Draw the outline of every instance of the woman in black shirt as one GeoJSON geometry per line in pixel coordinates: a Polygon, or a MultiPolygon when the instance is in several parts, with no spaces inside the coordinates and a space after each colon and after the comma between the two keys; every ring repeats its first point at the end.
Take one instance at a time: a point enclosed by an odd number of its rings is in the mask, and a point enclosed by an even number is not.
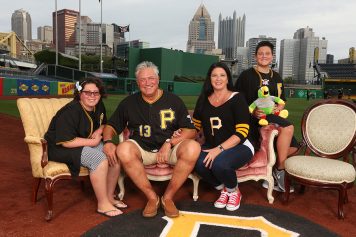
{"type": "Polygon", "coordinates": [[[102,99],[104,92],[104,88],[101,81],[95,78],[87,78],[77,82],[75,91],[74,100],[69,103],[59,110],[53,118],[45,135],[48,145],[48,152],[49,160],[65,163],[68,167],[73,177],[79,175],[80,165],[89,168],[91,182],[97,199],[97,213],[110,217],[119,215],[123,212],[116,208],[122,208],[127,206],[122,202],[114,199],[114,193],[120,170],[119,164],[109,166],[108,161],[102,150],[103,146],[101,141],[104,124],[106,123],[106,111],[102,99]]]}
{"type": "Polygon", "coordinates": [[[195,171],[206,181],[217,189],[221,191],[220,197],[215,201],[214,206],[218,208],[225,208],[231,211],[238,209],[240,205],[240,201],[242,196],[238,188],[236,170],[251,160],[255,150],[247,138],[249,133],[249,111],[245,98],[238,93],[233,91],[232,77],[228,68],[224,63],[219,62],[211,65],[208,72],[206,81],[205,81],[202,92],[198,99],[194,112],[193,119],[194,124],[197,130],[203,130],[206,141],[202,146],[202,151],[195,167],[195,171]]]}

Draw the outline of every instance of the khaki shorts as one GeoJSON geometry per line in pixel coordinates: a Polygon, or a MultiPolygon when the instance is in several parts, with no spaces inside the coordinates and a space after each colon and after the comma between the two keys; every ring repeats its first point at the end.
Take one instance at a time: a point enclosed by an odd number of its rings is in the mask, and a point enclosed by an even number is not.
{"type": "MultiPolygon", "coordinates": [[[[138,148],[140,151],[142,160],[144,165],[148,165],[157,164],[157,160],[156,157],[157,153],[144,150],[136,141],[132,139],[129,139],[126,141],[134,143],[138,148]]],[[[175,165],[177,161],[177,159],[176,152],[181,143],[181,142],[177,144],[170,150],[170,152],[167,163],[171,165],[175,165]]]]}

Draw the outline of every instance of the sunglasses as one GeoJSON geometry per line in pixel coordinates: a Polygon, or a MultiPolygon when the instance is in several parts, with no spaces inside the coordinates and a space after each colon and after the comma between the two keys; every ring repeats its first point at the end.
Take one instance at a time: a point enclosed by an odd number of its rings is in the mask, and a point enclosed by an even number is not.
{"type": "Polygon", "coordinates": [[[90,96],[100,96],[100,92],[98,91],[93,91],[95,92],[89,91],[83,91],[81,92],[85,94],[84,95],[89,97],[90,96]]]}

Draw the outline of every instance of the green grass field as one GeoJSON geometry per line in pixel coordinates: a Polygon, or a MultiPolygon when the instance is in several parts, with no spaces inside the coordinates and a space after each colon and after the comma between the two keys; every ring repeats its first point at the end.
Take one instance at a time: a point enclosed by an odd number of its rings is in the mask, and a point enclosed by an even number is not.
{"type": "MultiPolygon", "coordinates": [[[[288,120],[295,125],[295,135],[299,142],[301,138],[301,134],[300,127],[301,118],[305,109],[318,100],[312,100],[308,101],[304,99],[289,98],[287,104],[286,108],[289,112],[288,120]]],[[[0,113],[11,115],[9,116],[19,117],[19,113],[16,104],[16,100],[0,100],[0,113]]],[[[106,105],[107,113],[108,117],[110,117],[120,101],[128,95],[110,95],[104,99],[105,107],[106,105]]],[[[188,109],[194,109],[197,98],[197,96],[180,96],[186,105],[188,109]]]]}

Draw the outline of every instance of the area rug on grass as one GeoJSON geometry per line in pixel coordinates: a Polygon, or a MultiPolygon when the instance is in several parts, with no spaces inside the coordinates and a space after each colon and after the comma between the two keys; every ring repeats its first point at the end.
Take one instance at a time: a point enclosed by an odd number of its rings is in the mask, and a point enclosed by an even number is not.
{"type": "Polygon", "coordinates": [[[221,236],[226,237],[235,236],[244,236],[248,237],[263,236],[277,237],[288,236],[321,236],[325,237],[338,235],[329,231],[323,227],[304,218],[290,213],[269,207],[244,204],[236,211],[231,212],[224,209],[218,209],[214,207],[212,203],[188,201],[177,203],[180,213],[179,218],[170,218],[166,217],[161,209],[156,217],[152,218],[143,218],[140,210],[135,211],[112,218],[102,223],[82,235],[85,236],[103,236],[153,237],[157,236],[186,237],[196,236],[201,237],[212,237],[221,236]]]}

